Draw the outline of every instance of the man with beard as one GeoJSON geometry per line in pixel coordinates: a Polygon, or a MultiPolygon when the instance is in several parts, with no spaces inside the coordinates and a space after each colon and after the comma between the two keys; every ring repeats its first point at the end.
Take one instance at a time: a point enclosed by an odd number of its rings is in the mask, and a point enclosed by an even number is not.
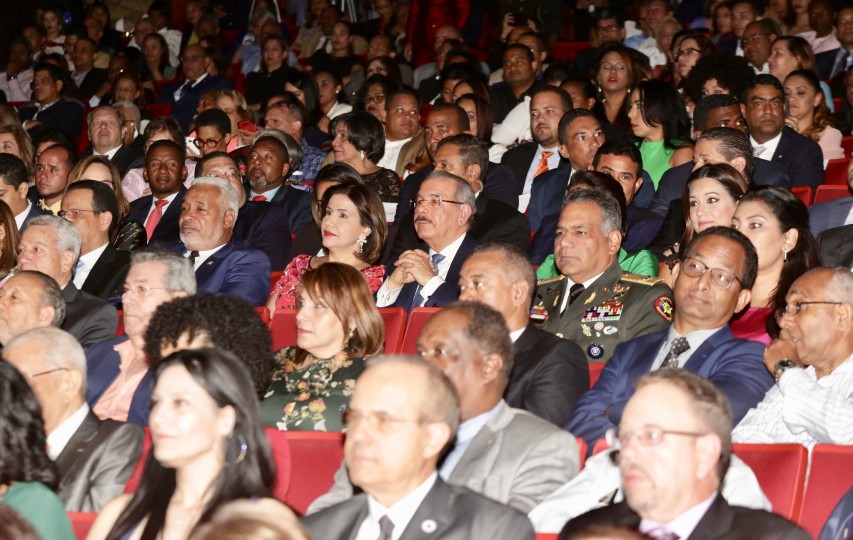
{"type": "Polygon", "coordinates": [[[248,170],[247,175],[249,186],[249,200],[255,202],[267,202],[282,207],[288,213],[288,226],[290,231],[296,231],[305,223],[311,220],[311,194],[295,188],[285,182],[289,169],[289,157],[286,146],[279,140],[271,136],[261,136],[252,146],[248,158],[248,170]]]}

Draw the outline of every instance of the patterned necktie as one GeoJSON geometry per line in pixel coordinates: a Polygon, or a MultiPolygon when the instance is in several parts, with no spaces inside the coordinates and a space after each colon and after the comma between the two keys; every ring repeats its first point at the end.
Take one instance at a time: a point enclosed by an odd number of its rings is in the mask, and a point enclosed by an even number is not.
{"type": "Polygon", "coordinates": [[[252,202],[265,202],[268,200],[266,196],[262,195],[257,195],[251,198],[252,202]]]}
{"type": "Polygon", "coordinates": [[[584,285],[581,283],[577,283],[570,286],[569,299],[569,306],[582,294],[585,289],[584,285]]]}
{"type": "Polygon", "coordinates": [[[686,338],[682,337],[678,337],[673,340],[669,351],[665,357],[661,365],[661,369],[668,368],[679,368],[678,357],[685,352],[690,349],[690,345],[686,338]]]}
{"type": "Polygon", "coordinates": [[[150,243],[152,237],[155,229],[161,220],[163,215],[163,207],[168,204],[168,200],[163,199],[155,201],[155,207],[149,216],[145,224],[145,229],[147,234],[147,238],[150,243]]]}
{"type": "Polygon", "coordinates": [[[647,537],[657,540],[679,540],[680,538],[677,534],[664,527],[658,527],[646,533],[647,537]]]}
{"type": "MultiPolygon", "coordinates": [[[[418,285],[412,302],[410,306],[409,311],[410,312],[416,307],[421,307],[425,300],[423,296],[420,294],[421,288],[422,289],[421,285],[418,285]]],[[[438,266],[445,258],[445,256],[439,253],[435,253],[437,254],[432,255],[432,261],[433,265],[436,275],[438,275],[438,266]]]]}
{"type": "Polygon", "coordinates": [[[549,171],[548,160],[554,153],[550,151],[543,151],[541,157],[540,161],[533,175],[534,178],[538,177],[540,174],[549,171]]]}
{"type": "Polygon", "coordinates": [[[391,540],[394,527],[394,524],[388,516],[384,514],[379,520],[380,529],[380,533],[377,540],[391,540]]]}

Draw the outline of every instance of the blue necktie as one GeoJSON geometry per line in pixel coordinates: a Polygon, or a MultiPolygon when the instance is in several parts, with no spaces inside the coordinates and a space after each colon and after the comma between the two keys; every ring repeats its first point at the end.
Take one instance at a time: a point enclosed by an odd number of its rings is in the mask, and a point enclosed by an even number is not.
{"type": "MultiPolygon", "coordinates": [[[[421,285],[418,285],[411,304],[409,308],[410,313],[414,307],[420,307],[424,303],[425,299],[420,293],[421,289],[422,289],[421,285]]],[[[439,253],[435,253],[437,254],[432,255],[432,262],[437,276],[438,274],[438,266],[445,258],[445,256],[439,253]]]]}

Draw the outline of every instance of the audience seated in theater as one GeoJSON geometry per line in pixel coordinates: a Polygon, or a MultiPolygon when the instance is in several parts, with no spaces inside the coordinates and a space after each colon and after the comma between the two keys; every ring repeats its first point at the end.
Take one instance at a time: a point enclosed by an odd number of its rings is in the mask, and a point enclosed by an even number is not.
{"type": "Polygon", "coordinates": [[[71,333],[85,349],[114,336],[118,323],[116,310],[105,301],[78,289],[72,281],[73,270],[77,263],[81,248],[81,238],[76,226],[57,216],[41,216],[32,220],[22,236],[19,248],[18,267],[22,270],[36,270],[48,275],[54,279],[62,289],[66,305],[66,316],[60,328],[71,333]]]}
{"type": "Polygon", "coordinates": [[[849,420],[853,411],[853,297],[853,274],[846,268],[818,268],[805,273],[791,285],[779,315],[780,335],[764,352],[764,366],[776,379],[776,385],[769,390],[763,400],[742,419],[733,432],[733,441],[756,443],[800,443],[811,449],[815,444],[853,445],[849,420]]]}
{"type": "Polygon", "coordinates": [[[501,123],[512,109],[539,88],[546,85],[535,77],[540,64],[534,53],[528,46],[520,43],[514,43],[505,48],[502,58],[502,64],[504,69],[503,82],[495,85],[490,89],[490,101],[494,108],[496,123],[501,123]]]}
{"type": "Polygon", "coordinates": [[[332,147],[335,162],[342,162],[352,166],[364,178],[364,183],[378,194],[383,203],[397,203],[400,189],[400,176],[390,169],[377,166],[384,153],[385,139],[383,124],[369,113],[355,111],[338,117],[330,123],[330,131],[334,136],[332,147]]]}
{"type": "Polygon", "coordinates": [[[36,159],[34,186],[30,190],[30,199],[47,213],[55,215],[59,212],[61,200],[69,183],[68,175],[77,163],[77,152],[73,146],[66,144],[55,144],[40,151],[36,159]]]}
{"type": "MultiPolygon", "coordinates": [[[[810,45],[802,37],[794,35],[788,35],[775,40],[772,44],[770,58],[768,59],[769,73],[783,83],[793,71],[804,70],[815,73],[824,68],[816,63],[816,59],[810,45]]],[[[833,112],[832,94],[829,85],[820,80],[819,85],[822,91],[824,100],[830,112],[833,112]]],[[[820,78],[829,78],[828,75],[820,78]]]]}
{"type": "Polygon", "coordinates": [[[808,229],[807,208],[798,197],[786,189],[773,186],[753,186],[739,201],[732,219],[732,227],[749,238],[756,250],[758,258],[758,269],[756,279],[751,291],[751,299],[748,309],[736,315],[730,323],[731,331],[735,337],[759,341],[767,345],[779,335],[779,325],[774,314],[785,305],[785,298],[792,283],[807,271],[820,265],[816,241],[808,229]]]}
{"type": "Polygon", "coordinates": [[[514,346],[513,362],[504,396],[506,403],[512,407],[526,410],[560,427],[564,426],[579,397],[589,389],[589,370],[582,349],[574,343],[537,328],[529,319],[529,310],[535,288],[534,270],[524,252],[505,244],[487,244],[479,246],[465,262],[460,273],[460,300],[479,302],[499,312],[504,319],[514,346]]]}
{"type": "Polygon", "coordinates": [[[271,313],[278,309],[292,309],[298,306],[299,286],[305,274],[329,262],[345,264],[359,271],[368,284],[371,294],[375,293],[382,284],[386,269],[379,262],[387,234],[384,209],[378,195],[364,184],[344,182],[339,184],[326,186],[320,203],[323,255],[300,254],[288,263],[281,278],[275,283],[267,301],[267,306],[271,313]]]}
{"type": "Polygon", "coordinates": [[[603,107],[599,119],[608,137],[612,137],[618,134],[626,134],[631,131],[630,122],[627,116],[630,89],[636,87],[641,79],[639,70],[633,59],[634,53],[622,44],[614,43],[601,47],[596,63],[596,80],[599,90],[599,100],[603,107]]]}
{"type": "Polygon", "coordinates": [[[753,155],[786,166],[794,187],[807,186],[814,188],[823,183],[823,159],[820,147],[816,142],[802,135],[785,125],[785,94],[783,85],[773,75],[758,75],[746,90],[742,99],[741,109],[747,125],[753,150],[753,155]]]}
{"type": "Polygon", "coordinates": [[[680,200],[682,219],[686,225],[680,241],[673,244],[663,254],[663,266],[658,274],[672,286],[675,279],[674,267],[678,264],[680,250],[690,242],[694,235],[714,226],[730,227],[738,202],[749,187],[749,179],[734,167],[721,160],[721,163],[698,165],[690,174],[680,200]]]}
{"type": "Polygon", "coordinates": [[[745,26],[741,40],[741,46],[743,49],[743,56],[749,63],[756,74],[769,74],[769,69],[768,62],[771,52],[771,44],[779,37],[783,35],[777,23],[769,18],[763,18],[759,16],[757,19],[749,23],[745,26]]]}
{"type": "Polygon", "coordinates": [[[290,171],[289,156],[286,146],[280,139],[270,134],[261,136],[255,140],[248,155],[246,178],[248,185],[248,199],[254,202],[268,203],[283,208],[288,216],[288,227],[290,231],[299,231],[300,227],[311,219],[310,208],[310,194],[295,188],[285,181],[290,171]]]}
{"type": "Polygon", "coordinates": [[[667,328],[671,320],[673,306],[669,287],[658,279],[623,272],[618,261],[623,233],[624,202],[620,188],[614,185],[614,192],[584,188],[568,192],[558,223],[554,248],[556,266],[561,275],[539,281],[530,317],[544,322],[543,329],[578,343],[592,362],[605,362],[611,358],[618,343],[635,337],[667,328]]]}
{"type": "Polygon", "coordinates": [[[805,532],[783,518],[763,510],[749,509],[730,504],[721,493],[721,485],[729,468],[731,457],[731,433],[733,416],[727,395],[715,384],[688,370],[665,369],[639,378],[636,392],[628,402],[617,428],[612,431],[612,442],[617,449],[625,500],[587,513],[569,521],[560,534],[560,539],[573,538],[574,533],[594,524],[628,526],[643,533],[682,538],[749,536],[762,539],[785,538],[804,540],[810,538],[805,532]]]}
{"type": "MultiPolygon", "coordinates": [[[[468,232],[477,244],[490,242],[510,244],[525,252],[529,248],[530,236],[530,226],[525,216],[512,207],[500,201],[490,199],[484,191],[484,187],[489,166],[487,144],[472,135],[465,133],[442,139],[438,144],[433,156],[436,170],[456,175],[467,182],[475,194],[474,214],[471,218],[472,224],[468,232]]],[[[396,259],[405,251],[415,249],[421,241],[415,227],[415,212],[413,207],[397,224],[394,244],[391,248],[389,259],[396,259]]]]}
{"type": "Polygon", "coordinates": [[[83,512],[95,512],[122,492],[135,467],[141,453],[144,431],[137,425],[111,421],[101,422],[91,411],[85,400],[87,375],[85,353],[71,334],[55,328],[39,328],[20,335],[4,346],[2,357],[26,375],[41,408],[47,440],[48,455],[56,464],[59,474],[58,494],[68,511],[83,512]]]}
{"type": "Polygon", "coordinates": [[[206,293],[237,296],[255,306],[263,305],[269,289],[270,260],[263,252],[254,248],[235,245],[232,241],[232,230],[238,214],[240,203],[237,193],[227,180],[214,177],[197,177],[185,195],[181,210],[180,222],[180,238],[188,258],[195,268],[198,290],[206,293]]]}
{"type": "MultiPolygon", "coordinates": [[[[133,163],[130,169],[122,179],[121,186],[127,200],[131,203],[140,198],[152,194],[150,186],[145,178],[146,158],[149,150],[153,143],[162,140],[170,140],[181,147],[185,147],[185,139],[176,121],[170,117],[159,117],[151,120],[146,127],[142,136],[142,144],[144,156],[133,163]]],[[[196,163],[192,160],[184,160],[187,171],[186,177],[183,181],[184,186],[188,188],[194,176],[196,163]]]]}
{"type": "Polygon", "coordinates": [[[0,362],[0,479],[0,488],[3,492],[3,506],[16,511],[38,534],[38,538],[51,538],[74,539],[74,533],[62,502],[55,492],[59,484],[59,475],[56,465],[47,454],[47,447],[44,422],[39,404],[24,375],[8,362],[0,362]]]}
{"type": "Polygon", "coordinates": [[[201,158],[213,152],[228,152],[232,137],[231,130],[231,122],[227,114],[222,110],[218,108],[211,108],[201,112],[194,118],[195,133],[195,137],[192,141],[198,150],[201,158]]]}
{"type": "Polygon", "coordinates": [[[60,216],[73,224],[80,234],[81,240],[80,256],[74,270],[73,284],[80,290],[117,305],[120,304],[121,291],[130,263],[130,251],[117,251],[110,241],[110,234],[119,217],[117,201],[111,189],[104,183],[93,180],[82,180],[70,185],[62,201],[60,216]]]}
{"type": "MultiPolygon", "coordinates": [[[[853,197],[849,196],[816,204],[809,208],[810,220],[810,228],[813,235],[817,236],[825,231],[853,224],[853,214],[850,213],[853,208],[853,197]]],[[[853,190],[853,160],[848,164],[847,177],[847,184],[849,189],[853,190]]],[[[831,266],[836,265],[827,260],[824,263],[831,266]]],[[[848,266],[853,266],[853,260],[850,265],[842,264],[848,266]]]]}
{"type": "Polygon", "coordinates": [[[784,80],[785,94],[788,104],[789,111],[786,117],[786,124],[802,135],[818,143],[821,149],[823,161],[846,158],[842,146],[842,133],[832,125],[831,113],[825,102],[824,94],[817,77],[812,71],[804,70],[795,70],[784,80]]]}
{"type": "Polygon", "coordinates": [[[59,327],[65,317],[65,301],[61,290],[54,279],[38,271],[20,270],[6,280],[0,288],[0,345],[6,345],[15,337],[32,329],[54,326],[59,327]]]}
{"type": "Polygon", "coordinates": [[[257,400],[248,371],[234,355],[215,349],[179,351],[155,366],[153,404],[150,419],[152,446],[137,492],[117,497],[101,511],[89,534],[92,539],[117,539],[137,534],[181,538],[188,537],[196,526],[205,523],[220,505],[236,499],[262,499],[270,496],[276,480],[276,468],[268,441],[259,422],[257,400]]]}
{"type": "MultiPolygon", "coordinates": [[[[277,129],[291,136],[300,147],[302,151],[302,157],[298,164],[293,164],[290,169],[289,180],[302,188],[306,187],[305,182],[313,182],[326,157],[326,152],[309,144],[303,135],[305,130],[308,125],[309,113],[304,104],[291,92],[286,91],[281,94],[277,95],[275,105],[268,107],[265,117],[264,129],[277,129]]],[[[305,189],[310,191],[310,187],[305,189]]]]}
{"type": "MultiPolygon", "coordinates": [[[[304,518],[302,523],[315,538],[341,537],[360,530],[368,537],[392,534],[391,530],[403,531],[403,535],[420,535],[423,528],[440,538],[485,538],[534,540],[534,531],[524,514],[459,485],[449,485],[437,469],[439,458],[454,437],[460,420],[460,401],[450,380],[437,368],[419,359],[408,357],[385,357],[372,364],[357,381],[346,420],[345,463],[348,469],[339,471],[337,479],[358,486],[363,492],[356,495],[346,494],[336,500],[341,502],[304,518]],[[404,513],[395,512],[408,501],[412,501],[404,513]],[[407,422],[400,424],[399,419],[418,419],[417,423],[407,422]]],[[[500,359],[492,360],[491,377],[499,378],[500,359]]],[[[516,419],[527,413],[513,411],[504,405],[501,409],[504,415],[511,415],[516,419]]],[[[565,446],[556,445],[552,452],[565,451],[565,446]]],[[[476,360],[459,358],[465,365],[476,360]]],[[[529,416],[530,421],[545,423],[529,416]]],[[[524,442],[517,439],[506,443],[524,442]]]]}
{"type": "Polygon", "coordinates": [[[293,93],[305,106],[307,113],[302,129],[303,135],[307,143],[316,148],[327,147],[331,140],[328,132],[317,127],[317,123],[322,115],[320,108],[318,84],[310,74],[294,69],[286,72],[286,80],[283,90],[293,93]]]}
{"type": "Polygon", "coordinates": [[[287,213],[280,207],[247,200],[246,190],[239,171],[239,167],[233,158],[225,152],[214,151],[197,160],[197,168],[199,175],[219,178],[227,181],[237,194],[240,205],[232,233],[232,242],[238,246],[248,246],[264,252],[270,260],[271,270],[277,271],[285,266],[285,255],[291,246],[291,235],[287,225],[287,213]]]}
{"type": "Polygon", "coordinates": [[[297,338],[296,346],[286,347],[276,353],[276,361],[271,384],[261,404],[261,415],[263,423],[284,430],[343,431],[341,412],[347,409],[353,385],[365,366],[365,358],[381,352],[384,340],[384,325],[363,275],[350,265],[332,262],[328,262],[305,274],[299,289],[298,308],[296,316],[297,338]]]}
{"type": "Polygon", "coordinates": [[[124,113],[115,108],[105,105],[97,108],[88,113],[87,117],[88,133],[91,146],[81,154],[81,158],[93,155],[104,155],[119,169],[121,176],[125,175],[133,162],[142,156],[135,147],[124,147],[123,142],[123,135],[128,128],[125,123],[124,113]]]}
{"type": "Polygon", "coordinates": [[[241,499],[220,506],[208,522],[196,529],[190,537],[191,540],[248,540],[254,538],[267,538],[277,540],[310,540],[305,530],[300,524],[294,512],[284,504],[274,499],[266,498],[258,500],[241,499]]]}
{"type": "Polygon", "coordinates": [[[17,263],[17,251],[20,240],[20,236],[17,230],[15,217],[6,203],[0,200],[0,229],[4,232],[0,239],[0,283],[14,271],[16,271],[17,263]]]}
{"type": "MultiPolygon", "coordinates": [[[[27,165],[22,159],[10,153],[0,153],[0,192],[0,199],[6,203],[12,214],[17,232],[20,234],[32,218],[48,213],[38,203],[30,200],[27,196],[29,187],[27,165]]],[[[0,133],[0,141],[4,135],[0,133]]]]}
{"type": "Polygon", "coordinates": [[[144,337],[149,323],[154,313],[160,305],[173,299],[196,293],[195,275],[187,258],[171,252],[151,248],[134,252],[131,256],[131,264],[123,285],[123,327],[126,335],[115,337],[91,347],[87,352],[88,375],[86,399],[92,410],[101,420],[111,419],[147,425],[150,406],[151,380],[153,376],[148,367],[154,365],[147,356],[144,337]]]}
{"type": "Polygon", "coordinates": [[[409,311],[416,307],[439,307],[449,304],[458,298],[458,278],[461,267],[476,245],[476,241],[468,233],[476,206],[475,193],[466,180],[445,171],[433,171],[420,186],[414,209],[414,224],[417,235],[424,242],[416,249],[407,250],[387,265],[385,281],[377,292],[377,307],[402,307],[409,311]]]}
{"type": "Polygon", "coordinates": [[[253,132],[239,129],[240,123],[244,121],[251,121],[254,115],[248,110],[248,106],[244,97],[239,91],[231,89],[220,89],[216,96],[216,108],[226,113],[229,120],[228,129],[227,131],[230,135],[230,139],[227,145],[227,151],[232,152],[242,147],[249,145],[252,141],[253,132]]]}
{"type": "Polygon", "coordinates": [[[727,325],[733,314],[739,312],[748,304],[758,265],[755,249],[744,235],[730,228],[713,227],[697,235],[681,254],[681,264],[677,267],[674,291],[675,307],[672,326],[667,330],[624,341],[617,346],[613,358],[606,364],[596,385],[582,397],[566,426],[567,430],[584,439],[591,447],[610,429],[620,424],[627,400],[632,396],[637,379],[650,372],[669,367],[676,367],[695,372],[713,382],[730,401],[735,422],[741,420],[749,409],[759,402],[773,382],[759,362],[764,345],[734,337],[727,325]]]}
{"type": "Polygon", "coordinates": [[[424,138],[420,123],[420,101],[417,92],[409,87],[404,87],[385,98],[384,118],[385,134],[385,146],[382,158],[377,162],[377,166],[392,169],[402,178],[409,173],[414,172],[428,164],[424,138]]]}
{"type": "Polygon", "coordinates": [[[33,94],[33,104],[21,108],[20,115],[24,127],[32,138],[36,138],[44,129],[54,128],[63,130],[70,137],[75,140],[80,136],[83,123],[83,106],[77,101],[63,97],[63,89],[66,84],[61,68],[51,64],[43,63],[35,66],[32,82],[33,94]]]}

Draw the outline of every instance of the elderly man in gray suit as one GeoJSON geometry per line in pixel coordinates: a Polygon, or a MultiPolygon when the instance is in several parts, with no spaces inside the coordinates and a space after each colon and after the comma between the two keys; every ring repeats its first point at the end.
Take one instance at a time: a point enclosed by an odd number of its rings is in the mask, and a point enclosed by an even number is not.
{"type": "MultiPolygon", "coordinates": [[[[508,330],[502,316],[487,306],[472,302],[457,302],[437,313],[425,325],[417,342],[420,355],[448,375],[459,395],[462,423],[456,431],[455,444],[439,466],[439,475],[451,485],[462,486],[526,513],[579,472],[579,455],[576,439],[568,433],[526,411],[509,407],[502,398],[512,369],[513,353],[508,330]]],[[[351,496],[352,488],[343,468],[336,473],[335,486],[309,508],[309,513],[351,496]]]]}
{"type": "Polygon", "coordinates": [[[142,449],[144,430],[137,425],[110,421],[101,422],[90,410],[85,400],[86,388],[86,359],[83,349],[72,335],[58,328],[49,327],[33,329],[17,336],[3,348],[3,358],[15,366],[27,379],[41,407],[47,438],[48,454],[56,463],[60,475],[59,494],[68,511],[97,512],[109,501],[121,494],[136,465],[142,449]]]}
{"type": "Polygon", "coordinates": [[[481,539],[533,540],[535,532],[524,514],[461,487],[446,484],[436,469],[439,456],[452,438],[459,422],[460,402],[449,379],[432,365],[414,357],[385,357],[373,362],[357,381],[346,419],[348,432],[345,444],[345,459],[352,482],[365,492],[303,519],[303,523],[314,538],[329,540],[372,540],[377,539],[424,540],[431,539],[456,540],[481,539]]]}

